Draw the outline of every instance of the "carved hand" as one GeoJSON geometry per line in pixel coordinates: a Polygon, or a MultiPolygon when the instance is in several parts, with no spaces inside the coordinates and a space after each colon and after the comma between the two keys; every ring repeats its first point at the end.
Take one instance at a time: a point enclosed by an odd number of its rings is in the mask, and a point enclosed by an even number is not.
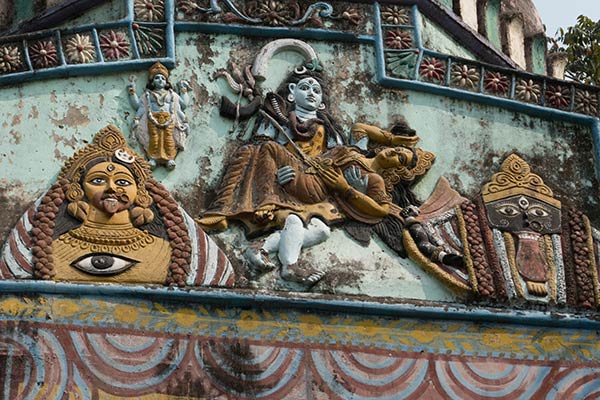
{"type": "Polygon", "coordinates": [[[420,139],[417,135],[412,136],[392,135],[390,145],[393,146],[400,146],[402,145],[410,147],[414,147],[420,139]]]}
{"type": "Polygon", "coordinates": [[[277,171],[276,175],[278,184],[283,185],[284,185],[290,182],[295,179],[295,170],[290,166],[283,166],[277,171]]]}
{"type": "Polygon", "coordinates": [[[356,166],[352,166],[344,170],[344,176],[349,185],[350,185],[361,193],[365,194],[368,186],[368,179],[369,181],[368,174],[361,178],[361,173],[360,169],[356,166]]]}
{"type": "Polygon", "coordinates": [[[323,169],[318,171],[319,175],[323,180],[326,185],[331,189],[335,191],[342,192],[350,188],[350,186],[342,174],[338,171],[332,168],[323,169]]]}
{"type": "Polygon", "coordinates": [[[190,83],[186,80],[180,80],[178,84],[180,92],[184,93],[191,89],[190,83]]]}
{"type": "Polygon", "coordinates": [[[401,210],[400,215],[405,218],[418,216],[420,214],[420,210],[415,206],[413,205],[409,205],[401,210]]]}
{"type": "Polygon", "coordinates": [[[135,82],[130,82],[127,87],[128,88],[128,92],[131,96],[132,95],[136,93],[136,86],[135,82]]]}

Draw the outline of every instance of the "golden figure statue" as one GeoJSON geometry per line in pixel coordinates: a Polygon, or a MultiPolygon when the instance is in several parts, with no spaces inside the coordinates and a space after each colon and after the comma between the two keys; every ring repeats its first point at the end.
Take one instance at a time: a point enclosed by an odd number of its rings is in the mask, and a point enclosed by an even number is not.
{"type": "Polygon", "coordinates": [[[187,118],[183,112],[188,105],[190,100],[188,92],[189,84],[185,81],[179,82],[180,96],[175,92],[169,79],[169,71],[165,66],[158,62],[151,66],[148,72],[148,81],[145,92],[141,98],[137,96],[134,81],[128,87],[130,104],[137,111],[132,126],[132,130],[146,152],[150,167],[154,168],[159,164],[163,164],[169,169],[173,169],[176,165],[174,160],[179,150],[183,150],[189,129],[187,118]]]}

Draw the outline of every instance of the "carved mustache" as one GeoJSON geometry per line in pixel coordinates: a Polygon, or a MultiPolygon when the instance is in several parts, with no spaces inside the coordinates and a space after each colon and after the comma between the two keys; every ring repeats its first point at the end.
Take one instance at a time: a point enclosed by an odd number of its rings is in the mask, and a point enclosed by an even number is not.
{"type": "Polygon", "coordinates": [[[128,203],[130,200],[129,196],[125,193],[123,192],[117,193],[113,192],[109,193],[106,192],[102,195],[101,200],[112,199],[114,199],[124,203],[128,203]]]}

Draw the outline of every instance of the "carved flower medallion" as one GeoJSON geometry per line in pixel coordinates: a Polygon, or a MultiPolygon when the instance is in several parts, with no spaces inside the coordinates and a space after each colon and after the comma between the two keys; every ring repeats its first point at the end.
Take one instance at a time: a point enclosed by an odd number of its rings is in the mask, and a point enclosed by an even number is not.
{"type": "Polygon", "coordinates": [[[467,65],[453,64],[451,68],[451,83],[455,86],[466,89],[473,90],[478,88],[480,79],[480,73],[478,68],[467,65]]]}
{"type": "Polygon", "coordinates": [[[111,60],[115,60],[129,55],[129,44],[125,34],[121,32],[110,31],[100,35],[100,47],[105,58],[111,60]]]}
{"type": "Polygon", "coordinates": [[[495,95],[506,95],[510,86],[510,82],[508,77],[499,72],[486,72],[484,79],[484,90],[495,95]]]}
{"type": "Polygon", "coordinates": [[[134,0],[134,9],[135,15],[137,20],[156,22],[164,21],[165,17],[165,5],[164,0],[134,0]]]}
{"type": "Polygon", "coordinates": [[[545,95],[546,103],[552,107],[564,109],[568,107],[570,103],[571,97],[570,91],[568,87],[557,85],[549,85],[546,90],[545,95]]]}
{"type": "Polygon", "coordinates": [[[387,32],[386,37],[384,41],[387,47],[394,49],[407,49],[412,47],[412,36],[411,32],[404,30],[393,30],[387,32]]]}
{"type": "Polygon", "coordinates": [[[381,12],[381,19],[384,24],[397,25],[411,25],[410,19],[411,21],[409,9],[394,5],[392,6],[388,6],[383,8],[381,12]]]}
{"type": "Polygon", "coordinates": [[[426,80],[437,81],[441,81],[444,79],[446,71],[446,66],[445,62],[436,58],[427,58],[422,61],[419,71],[421,77],[426,80]]]}
{"type": "Polygon", "coordinates": [[[540,85],[531,80],[520,79],[515,87],[515,94],[517,99],[522,101],[535,103],[539,103],[541,95],[541,89],[540,85]]]}
{"type": "Polygon", "coordinates": [[[65,50],[68,62],[73,64],[78,63],[92,63],[95,59],[95,49],[90,36],[83,34],[76,34],[66,41],[65,50]]]}
{"type": "Polygon", "coordinates": [[[9,73],[17,71],[22,65],[21,55],[20,51],[17,46],[11,45],[6,45],[0,48],[0,72],[5,73],[9,73]]]}
{"type": "Polygon", "coordinates": [[[597,93],[593,93],[586,90],[577,90],[575,94],[575,112],[596,116],[598,115],[598,97],[597,93]]]}
{"type": "Polygon", "coordinates": [[[29,47],[29,55],[34,68],[46,68],[53,67],[58,65],[58,60],[56,47],[54,43],[50,40],[42,40],[35,43],[29,47]]]}
{"type": "Polygon", "coordinates": [[[257,4],[255,11],[256,17],[260,18],[267,24],[273,26],[278,26],[287,25],[290,20],[293,19],[292,8],[290,5],[280,1],[270,0],[260,0],[257,4]]]}

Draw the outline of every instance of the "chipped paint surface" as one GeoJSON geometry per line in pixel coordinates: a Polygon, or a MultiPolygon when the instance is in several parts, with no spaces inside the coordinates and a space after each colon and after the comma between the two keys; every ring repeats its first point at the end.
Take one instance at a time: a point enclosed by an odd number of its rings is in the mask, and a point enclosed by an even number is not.
{"type": "MultiPolygon", "coordinates": [[[[416,130],[421,138],[419,146],[438,155],[434,167],[415,188],[419,199],[426,200],[440,176],[446,176],[458,192],[473,198],[481,186],[498,167],[505,154],[515,151],[530,162],[563,202],[585,210],[596,225],[599,221],[598,198],[594,182],[589,128],[565,123],[548,121],[486,106],[405,90],[383,88],[374,82],[375,54],[370,46],[339,43],[309,42],[320,56],[326,72],[337,77],[329,80],[332,113],[338,117],[347,132],[353,122],[366,122],[386,127],[403,118],[416,130]]],[[[4,236],[22,209],[46,188],[65,160],[90,140],[93,134],[108,123],[113,123],[127,133],[132,117],[126,94],[128,74],[116,74],[94,78],[77,78],[25,84],[0,89],[3,100],[0,118],[9,134],[0,139],[0,178],[9,183],[3,196],[16,207],[3,217],[2,226],[4,236]]],[[[269,40],[220,35],[181,33],[177,35],[178,66],[172,71],[171,80],[190,79],[195,103],[188,111],[191,129],[187,149],[178,156],[176,169],[172,174],[159,167],[154,175],[167,186],[192,215],[198,215],[210,202],[228,156],[240,143],[230,131],[231,122],[220,117],[218,110],[221,95],[228,93],[224,82],[211,78],[218,68],[225,68],[232,57],[242,63],[252,63],[253,55],[269,40]]],[[[306,260],[334,273],[316,289],[324,292],[438,300],[450,300],[455,296],[407,259],[400,259],[376,239],[365,250],[340,230],[335,230],[331,239],[307,252],[306,260]]],[[[274,90],[292,67],[300,61],[296,53],[277,54],[268,67],[273,70],[262,88],[274,90]]],[[[247,244],[238,227],[217,236],[238,258],[247,244]]],[[[139,71],[138,90],[142,88],[146,71],[139,71]]]]}
{"type": "MultiPolygon", "coordinates": [[[[161,399],[210,398],[221,399],[474,398],[503,396],[510,398],[592,397],[599,394],[600,376],[597,311],[572,313],[548,305],[548,311],[507,310],[518,303],[503,303],[496,309],[460,296],[408,258],[401,258],[375,236],[363,247],[338,226],[333,228],[329,240],[303,251],[301,261],[328,273],[308,294],[306,287],[282,280],[277,269],[257,278],[250,275],[242,257],[245,249],[257,242],[246,238],[241,226],[233,222],[227,231],[210,235],[230,259],[237,275],[237,289],[198,289],[127,285],[96,285],[19,280],[0,282],[0,372],[1,398],[52,398],[161,399]]],[[[363,37],[305,39],[322,33],[303,29],[295,32],[315,49],[327,75],[331,112],[348,132],[355,121],[387,128],[404,119],[421,137],[418,146],[437,155],[434,166],[414,188],[419,201],[427,200],[440,176],[465,198],[476,199],[483,184],[488,182],[508,154],[514,152],[527,161],[566,209],[573,207],[586,213],[594,226],[600,228],[599,190],[592,158],[592,131],[582,115],[565,122],[547,106],[546,119],[532,116],[531,106],[487,102],[483,93],[474,101],[452,86],[456,96],[425,90],[435,86],[421,81],[407,90],[380,85],[376,44],[377,21],[369,13],[363,37]]],[[[0,238],[3,242],[21,215],[54,181],[64,161],[91,141],[95,132],[112,123],[129,136],[133,113],[126,93],[132,72],[109,71],[111,64],[105,63],[94,75],[0,86],[0,238]]],[[[234,99],[225,82],[212,76],[233,61],[243,65],[252,62],[257,52],[278,34],[259,26],[241,27],[250,36],[210,33],[223,27],[214,22],[209,29],[175,27],[173,83],[189,79],[194,100],[185,112],[190,118],[190,134],[186,149],[179,154],[174,172],[159,168],[153,174],[194,218],[209,207],[229,157],[250,136],[251,122],[231,132],[232,122],[218,115],[222,94],[234,99]]],[[[107,2],[61,27],[68,27],[124,18],[133,4],[199,7],[209,1],[129,0],[107,2]]],[[[474,55],[437,25],[422,17],[419,27],[426,48],[465,58],[474,55]]],[[[267,80],[261,84],[264,91],[274,90],[302,58],[296,53],[282,52],[269,61],[267,80]]],[[[148,66],[135,71],[138,93],[143,92],[148,66]]],[[[274,0],[261,5],[280,9],[288,3],[274,0]]],[[[582,221],[574,236],[588,234],[582,221]]],[[[130,145],[141,151],[136,139],[129,137],[130,145]]],[[[594,240],[581,241],[578,252],[594,240]]],[[[440,2],[451,9],[452,0],[440,2]]]]}

